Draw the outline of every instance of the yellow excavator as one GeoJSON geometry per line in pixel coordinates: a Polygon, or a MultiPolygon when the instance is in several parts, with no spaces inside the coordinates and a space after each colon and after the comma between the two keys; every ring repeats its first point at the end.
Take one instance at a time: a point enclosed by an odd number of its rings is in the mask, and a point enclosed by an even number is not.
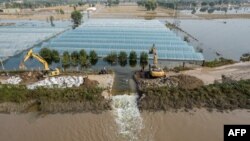
{"type": "Polygon", "coordinates": [[[39,55],[35,53],[34,54],[31,48],[26,55],[25,55],[23,60],[21,62],[19,66],[20,69],[24,69],[26,68],[24,63],[30,58],[31,58],[31,57],[36,59],[37,60],[41,63],[43,64],[44,68],[43,72],[44,76],[55,76],[60,74],[60,72],[58,68],[54,69],[56,70],[51,70],[49,67],[48,63],[39,55]]]}
{"type": "Polygon", "coordinates": [[[149,64],[149,70],[151,77],[156,77],[160,78],[158,77],[164,77],[165,75],[165,71],[164,73],[163,69],[158,66],[158,60],[157,51],[154,44],[153,44],[152,48],[149,50],[149,54],[153,54],[153,64],[149,64]]]}

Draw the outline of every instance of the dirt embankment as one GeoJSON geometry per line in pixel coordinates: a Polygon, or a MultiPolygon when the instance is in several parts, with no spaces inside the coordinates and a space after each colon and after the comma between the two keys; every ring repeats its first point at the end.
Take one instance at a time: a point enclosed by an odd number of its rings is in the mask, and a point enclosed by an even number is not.
{"type": "Polygon", "coordinates": [[[241,109],[250,109],[250,62],[246,62],[244,63],[238,63],[231,65],[224,66],[215,68],[203,68],[181,72],[181,73],[169,75],[168,77],[155,79],[136,78],[140,95],[141,96],[138,102],[140,109],[150,111],[160,111],[184,109],[187,110],[195,108],[205,108],[209,110],[216,109],[220,111],[228,110],[241,109]]]}
{"type": "Polygon", "coordinates": [[[222,76],[224,76],[233,80],[243,80],[250,79],[250,62],[239,62],[241,63],[236,63],[231,65],[221,66],[223,67],[210,68],[204,67],[186,71],[182,72],[182,74],[193,76],[200,79],[204,82],[205,85],[212,84],[216,81],[217,82],[222,82],[222,76]]]}
{"type": "MultiPolygon", "coordinates": [[[[25,82],[19,82],[22,84],[17,84],[13,85],[9,84],[4,84],[0,85],[0,112],[6,113],[17,112],[22,113],[36,111],[36,112],[51,113],[79,112],[91,112],[98,113],[107,110],[111,110],[110,103],[110,99],[108,99],[113,83],[114,75],[112,74],[106,74],[104,75],[90,75],[84,78],[83,84],[78,87],[77,86],[62,88],[58,87],[50,88],[42,87],[38,87],[34,89],[28,89],[25,84],[30,84],[30,82],[27,82],[29,80],[24,80],[25,82]]],[[[22,76],[18,76],[23,79],[23,76],[34,78],[29,81],[35,82],[36,77],[33,75],[25,75],[28,73],[22,73],[22,76]]],[[[41,81],[51,83],[47,81],[57,80],[52,78],[45,80],[39,80],[41,81]]],[[[12,76],[5,76],[5,80],[12,76]]]]}

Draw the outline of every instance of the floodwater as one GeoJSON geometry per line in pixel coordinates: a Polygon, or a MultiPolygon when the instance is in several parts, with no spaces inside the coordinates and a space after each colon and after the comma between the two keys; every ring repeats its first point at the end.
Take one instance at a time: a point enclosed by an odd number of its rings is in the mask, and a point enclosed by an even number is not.
{"type": "Polygon", "coordinates": [[[103,112],[102,114],[83,113],[73,114],[54,114],[41,117],[31,113],[18,115],[14,114],[0,114],[0,140],[7,141],[62,141],[184,141],[182,140],[191,141],[223,141],[223,124],[250,124],[250,112],[245,110],[237,110],[232,112],[226,113],[213,112],[211,113],[203,109],[192,112],[165,112],[167,113],[161,112],[152,113],[144,112],[140,113],[132,107],[130,105],[130,108],[124,109],[117,108],[116,111],[103,112]]]}
{"type": "Polygon", "coordinates": [[[187,32],[199,40],[199,44],[196,46],[200,46],[203,50],[203,53],[205,60],[209,60],[213,59],[217,57],[216,52],[222,55],[219,57],[231,58],[229,59],[239,60],[240,56],[244,53],[246,53],[250,52],[250,45],[249,47],[250,42],[249,38],[250,32],[250,19],[227,19],[223,20],[221,19],[219,20],[181,20],[180,22],[180,26],[183,30],[187,32]]]}

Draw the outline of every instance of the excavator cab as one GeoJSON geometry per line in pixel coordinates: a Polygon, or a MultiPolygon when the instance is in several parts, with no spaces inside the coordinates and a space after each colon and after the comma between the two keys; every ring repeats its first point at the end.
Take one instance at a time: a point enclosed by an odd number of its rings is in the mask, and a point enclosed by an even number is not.
{"type": "Polygon", "coordinates": [[[55,70],[50,70],[49,72],[49,76],[55,76],[60,75],[60,72],[58,68],[55,68],[55,70]]]}

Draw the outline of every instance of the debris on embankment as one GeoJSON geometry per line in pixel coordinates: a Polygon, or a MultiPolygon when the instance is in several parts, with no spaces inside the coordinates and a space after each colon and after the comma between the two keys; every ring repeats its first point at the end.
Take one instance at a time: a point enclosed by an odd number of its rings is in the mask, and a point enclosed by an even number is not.
{"type": "Polygon", "coordinates": [[[53,113],[76,112],[101,112],[106,110],[110,110],[110,98],[109,100],[110,92],[113,84],[114,74],[96,75],[76,74],[75,76],[71,74],[45,78],[35,81],[37,79],[34,73],[29,73],[30,81],[21,79],[22,77],[28,73],[24,73],[20,73],[23,75],[18,75],[17,73],[4,76],[0,77],[1,81],[0,90],[0,112],[7,113],[16,112],[20,113],[34,111],[38,112],[53,113]]]}

